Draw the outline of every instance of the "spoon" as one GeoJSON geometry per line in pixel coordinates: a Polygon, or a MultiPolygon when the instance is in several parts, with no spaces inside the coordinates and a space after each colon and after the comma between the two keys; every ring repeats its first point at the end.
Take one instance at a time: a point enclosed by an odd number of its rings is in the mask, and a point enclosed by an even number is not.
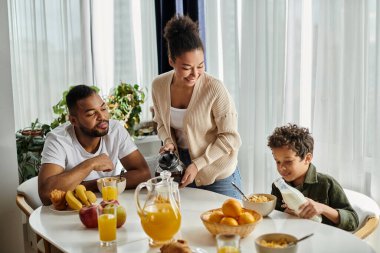
{"type": "Polygon", "coordinates": [[[289,246],[291,246],[297,243],[310,237],[314,234],[312,233],[310,234],[305,236],[295,241],[290,242],[288,245],[289,246]]]}
{"type": "Polygon", "coordinates": [[[230,183],[236,188],[246,201],[250,201],[249,200],[238,186],[235,186],[237,185],[233,182],[230,183]]]}
{"type": "Polygon", "coordinates": [[[123,167],[119,176],[120,182],[122,177],[122,176],[125,172],[125,170],[123,167]]]}

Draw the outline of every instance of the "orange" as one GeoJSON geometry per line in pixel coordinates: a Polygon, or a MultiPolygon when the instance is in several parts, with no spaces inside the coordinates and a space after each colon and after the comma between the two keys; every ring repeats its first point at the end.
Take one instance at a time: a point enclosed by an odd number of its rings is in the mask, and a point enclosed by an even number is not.
{"type": "Polygon", "coordinates": [[[237,218],[241,215],[242,211],[242,207],[240,202],[238,200],[234,199],[228,199],[223,203],[222,208],[222,210],[224,215],[230,217],[237,218]]]}
{"type": "Polygon", "coordinates": [[[231,217],[225,217],[221,219],[220,224],[223,224],[233,226],[237,226],[239,225],[236,219],[235,219],[231,217]]]}
{"type": "Polygon", "coordinates": [[[219,223],[224,216],[222,211],[220,210],[216,210],[212,212],[209,217],[208,221],[211,222],[219,223]]]}
{"type": "Polygon", "coordinates": [[[242,213],[239,217],[238,220],[239,225],[247,224],[255,222],[255,218],[254,217],[251,213],[247,212],[242,213]]]}

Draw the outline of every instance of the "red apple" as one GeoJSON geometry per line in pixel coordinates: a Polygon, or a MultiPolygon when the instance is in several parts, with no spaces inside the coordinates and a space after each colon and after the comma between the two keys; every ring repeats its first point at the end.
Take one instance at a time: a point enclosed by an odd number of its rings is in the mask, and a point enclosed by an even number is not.
{"type": "Polygon", "coordinates": [[[80,219],[83,224],[88,228],[96,228],[98,227],[97,210],[97,205],[92,205],[90,206],[84,206],[80,209],[79,214],[80,219]]]}
{"type": "Polygon", "coordinates": [[[110,204],[114,204],[119,205],[119,202],[116,200],[104,201],[104,200],[100,202],[100,204],[103,208],[107,205],[110,204]]]}

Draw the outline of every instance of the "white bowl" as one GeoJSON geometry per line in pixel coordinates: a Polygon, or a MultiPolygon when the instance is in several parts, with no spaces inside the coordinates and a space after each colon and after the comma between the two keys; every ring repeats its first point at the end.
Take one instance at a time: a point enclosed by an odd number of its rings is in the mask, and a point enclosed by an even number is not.
{"type": "Polygon", "coordinates": [[[283,248],[277,248],[266,246],[261,243],[260,243],[263,239],[267,242],[278,242],[281,240],[286,240],[288,243],[297,241],[297,238],[292,235],[283,233],[272,233],[268,234],[264,234],[255,239],[255,246],[258,253],[296,253],[297,251],[297,243],[290,245],[292,246],[287,246],[283,248]]]}
{"type": "Polygon", "coordinates": [[[252,194],[246,197],[251,200],[249,201],[243,199],[243,207],[247,209],[253,210],[259,213],[264,217],[270,214],[274,209],[276,204],[277,198],[276,196],[269,194],[261,193],[257,193],[259,194],[252,194]],[[254,195],[255,196],[262,196],[266,197],[269,201],[261,202],[255,202],[252,200],[254,195]]]}
{"type": "Polygon", "coordinates": [[[102,180],[117,180],[117,182],[118,194],[120,194],[125,190],[126,186],[126,178],[122,177],[121,176],[121,180],[120,177],[102,177],[104,178],[99,178],[97,181],[97,185],[99,192],[102,192],[102,180]]]}

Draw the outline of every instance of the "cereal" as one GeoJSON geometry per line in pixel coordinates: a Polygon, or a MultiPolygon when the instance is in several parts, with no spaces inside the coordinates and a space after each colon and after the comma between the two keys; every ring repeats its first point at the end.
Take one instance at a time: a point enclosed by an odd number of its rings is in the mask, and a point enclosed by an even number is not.
{"type": "Polygon", "coordinates": [[[262,246],[270,248],[284,248],[288,247],[288,243],[289,243],[285,238],[281,238],[281,239],[276,241],[272,241],[260,240],[260,242],[259,242],[262,246]]]}
{"type": "Polygon", "coordinates": [[[249,201],[252,202],[259,203],[271,201],[270,200],[268,197],[261,195],[254,195],[250,197],[249,196],[249,201]]]}

